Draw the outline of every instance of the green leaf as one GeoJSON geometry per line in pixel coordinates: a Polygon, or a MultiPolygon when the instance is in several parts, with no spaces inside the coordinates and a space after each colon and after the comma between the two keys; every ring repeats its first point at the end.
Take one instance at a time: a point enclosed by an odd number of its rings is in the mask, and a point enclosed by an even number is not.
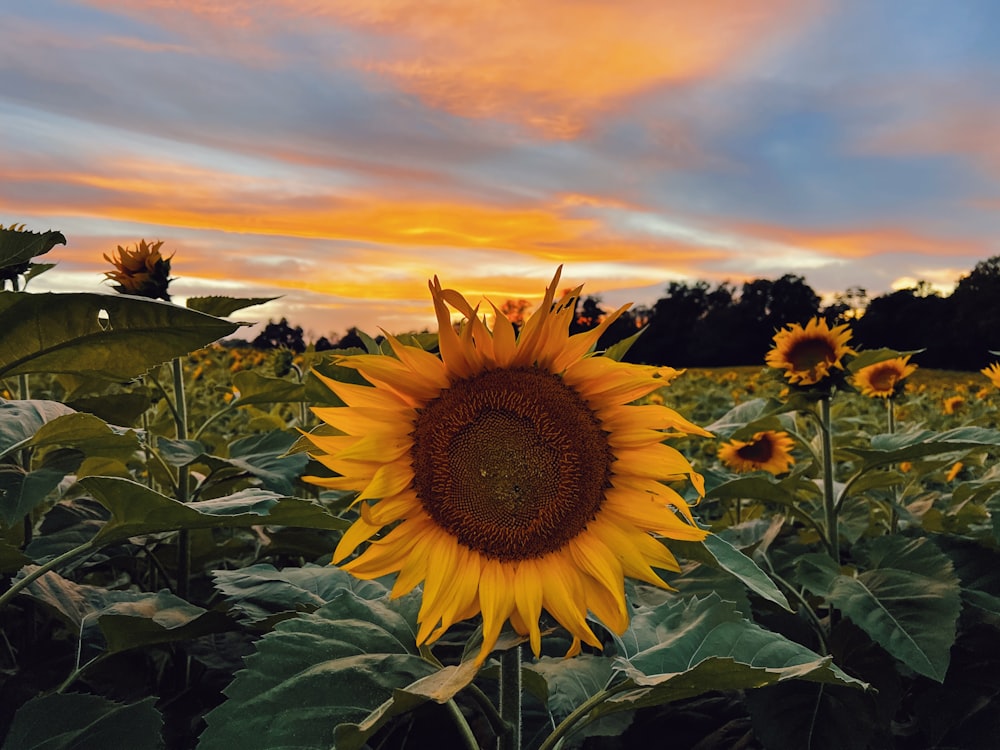
{"type": "Polygon", "coordinates": [[[763,570],[749,557],[738,550],[717,534],[710,534],[701,542],[683,542],[671,539],[670,549],[690,560],[695,560],[724,570],[737,578],[757,594],[789,611],[792,610],[785,596],[763,570]]]}
{"type": "Polygon", "coordinates": [[[12,451],[19,449],[48,422],[62,416],[74,413],[72,409],[59,402],[44,400],[21,400],[19,401],[0,401],[0,459],[12,451]]]}
{"type": "MultiPolygon", "coordinates": [[[[777,633],[766,630],[743,617],[733,606],[715,594],[701,599],[674,599],[652,609],[634,615],[628,629],[621,637],[615,637],[620,656],[615,665],[638,685],[658,685],[664,676],[678,675],[688,671],[705,659],[721,657],[774,674],[775,679],[806,676],[813,680],[862,687],[862,682],[848,676],[817,654],[777,633]]],[[[704,689],[729,689],[721,685],[704,689]]],[[[762,685],[773,681],[768,677],[762,685]]]]}
{"type": "Polygon", "coordinates": [[[184,529],[242,527],[261,525],[279,525],[326,529],[345,529],[350,523],[330,515],[318,504],[298,498],[284,497],[261,489],[249,489],[222,498],[184,504],[133,481],[119,478],[92,476],[81,479],[79,483],[110,511],[112,516],[95,538],[95,542],[108,543],[139,535],[184,529]]]}
{"type": "Polygon", "coordinates": [[[16,547],[0,539],[0,573],[10,573],[18,570],[31,562],[31,558],[28,557],[16,547]]]}
{"type": "Polygon", "coordinates": [[[392,602],[385,598],[367,600],[348,590],[340,590],[328,604],[313,613],[282,622],[258,641],[256,653],[246,659],[247,668],[240,671],[225,692],[229,699],[206,716],[207,728],[200,739],[199,750],[272,750],[276,748],[303,750],[350,747],[352,738],[360,741],[367,728],[360,726],[364,721],[381,722],[375,711],[390,712],[387,702],[396,699],[396,691],[407,689],[410,693],[399,693],[399,699],[422,703],[427,693],[447,692],[465,681],[467,675],[444,674],[424,690],[417,681],[440,671],[415,653],[415,619],[420,600],[414,595],[392,602]]]}
{"type": "Polygon", "coordinates": [[[212,572],[216,589],[225,596],[229,604],[249,622],[257,622],[302,611],[312,611],[324,605],[340,590],[350,589],[363,598],[374,599],[386,594],[386,588],[377,582],[358,580],[335,565],[322,566],[311,564],[301,567],[289,567],[279,570],[269,564],[257,564],[248,567],[232,570],[217,570],[212,572]]]}
{"type": "Polygon", "coordinates": [[[294,482],[302,473],[309,459],[305,453],[284,455],[295,442],[298,435],[276,430],[258,435],[253,435],[239,439],[229,445],[229,459],[203,454],[198,457],[198,462],[206,464],[214,473],[229,469],[238,474],[248,474],[261,480],[265,488],[284,494],[291,494],[294,490],[294,482]]]}
{"type": "Polygon", "coordinates": [[[217,317],[226,317],[237,311],[251,306],[260,305],[280,298],[279,297],[265,298],[240,298],[221,296],[205,296],[201,297],[191,297],[186,300],[186,308],[217,317]]]}
{"type": "Polygon", "coordinates": [[[799,681],[781,683],[748,693],[746,699],[751,712],[755,734],[767,750],[868,750],[873,732],[871,699],[865,693],[840,686],[821,683],[803,683],[799,681]]]}
{"type": "Polygon", "coordinates": [[[841,449],[863,458],[863,470],[884,464],[911,461],[928,456],[950,452],[996,447],[1000,446],[1000,430],[977,427],[960,427],[942,432],[918,429],[890,434],[877,435],[871,439],[870,448],[866,449],[845,446],[841,449]]]}
{"type": "Polygon", "coordinates": [[[57,244],[66,245],[66,239],[59,231],[49,230],[43,233],[6,228],[0,230],[0,270],[26,263],[32,259],[48,252],[57,244]]]}
{"type": "Polygon", "coordinates": [[[560,722],[581,704],[604,689],[610,681],[613,671],[612,660],[605,657],[586,654],[581,654],[571,659],[543,657],[525,665],[524,669],[537,673],[543,678],[547,689],[546,702],[550,714],[555,723],[560,722]]]}
{"type": "Polygon", "coordinates": [[[617,361],[621,361],[641,335],[645,332],[646,328],[644,327],[635,333],[613,344],[606,349],[603,355],[617,361]]]}
{"type": "Polygon", "coordinates": [[[58,417],[42,426],[27,443],[25,447],[40,448],[60,447],[77,449],[85,456],[99,456],[127,461],[141,447],[136,433],[132,430],[114,429],[98,417],[85,413],[75,413],[58,417]]]}
{"type": "Polygon", "coordinates": [[[922,349],[905,351],[899,351],[887,348],[879,348],[881,349],[865,350],[858,353],[849,361],[847,368],[848,372],[855,373],[864,368],[878,363],[900,357],[913,356],[926,350],[922,349]]]}
{"type": "Polygon", "coordinates": [[[793,429],[794,423],[793,416],[784,413],[788,411],[787,405],[772,399],[756,398],[737,405],[705,429],[720,438],[740,438],[766,429],[781,430],[793,429]]]}
{"type": "Polygon", "coordinates": [[[277,403],[299,402],[307,400],[305,386],[290,380],[262,376],[252,370],[244,370],[234,374],[233,383],[239,392],[239,397],[231,403],[235,406],[277,403]]]}
{"type": "Polygon", "coordinates": [[[168,303],[133,296],[80,293],[62,294],[48,293],[34,294],[11,292],[0,295],[0,330],[5,331],[0,343],[0,377],[32,372],[73,373],[121,381],[136,377],[152,367],[193,351],[234,332],[240,325],[168,303]]]}
{"type": "Polygon", "coordinates": [[[803,581],[816,593],[822,595],[887,651],[915,671],[940,682],[946,675],[960,608],[960,587],[950,559],[926,538],[910,539],[894,536],[873,539],[866,548],[857,550],[866,570],[855,577],[835,575],[824,591],[820,579],[808,575],[803,581]]]}
{"type": "Polygon", "coordinates": [[[44,503],[49,494],[57,487],[68,474],[75,472],[82,462],[83,456],[79,451],[67,450],[59,450],[48,453],[40,467],[24,474],[18,469],[0,471],[0,518],[7,527],[22,518],[44,503]]]}
{"type": "Polygon", "coordinates": [[[107,750],[111,748],[163,748],[164,744],[161,735],[163,719],[154,706],[156,698],[150,697],[131,705],[121,704],[96,695],[56,693],[30,699],[16,712],[2,750],[107,750]]]}
{"type": "Polygon", "coordinates": [[[29,263],[28,268],[23,275],[25,288],[29,281],[45,272],[55,268],[57,264],[53,263],[29,263]]]}

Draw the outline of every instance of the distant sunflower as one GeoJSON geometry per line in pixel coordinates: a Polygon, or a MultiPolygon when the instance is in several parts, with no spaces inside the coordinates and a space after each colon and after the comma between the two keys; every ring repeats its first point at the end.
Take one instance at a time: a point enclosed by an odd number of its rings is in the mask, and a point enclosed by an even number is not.
{"type": "Polygon", "coordinates": [[[774,368],[786,370],[785,376],[790,383],[805,386],[817,384],[828,376],[832,368],[843,369],[842,358],[855,352],[847,345],[851,337],[848,325],[840,325],[831,329],[823,318],[812,318],[804,327],[798,324],[791,324],[773,336],[774,346],[766,355],[766,364],[774,368]]]}
{"type": "Polygon", "coordinates": [[[875,398],[889,398],[895,395],[900,382],[917,370],[917,365],[908,363],[910,354],[882,361],[859,369],[853,376],[853,383],[863,395],[875,398]]]}
{"type": "Polygon", "coordinates": [[[343,568],[364,580],[397,573],[391,595],[399,598],[423,583],[417,644],[432,643],[455,622],[483,614],[483,644],[477,660],[482,663],[494,647],[505,620],[529,640],[536,656],[540,651],[540,615],[544,608],[574,637],[569,654],[578,653],[581,642],[601,646],[586,620],[588,610],[616,634],[625,631],[630,617],[624,594],[624,576],[667,587],[653,568],[678,571],[676,559],[657,537],[699,541],[707,534],[695,525],[686,500],[660,481],[687,478],[702,495],[704,482],[680,452],[662,443],[665,438],[685,434],[710,435],[664,405],[629,405],[667,384],[677,370],[625,364],[603,356],[588,356],[602,333],[628,306],[608,315],[599,327],[570,337],[568,332],[579,287],[556,303],[557,272],[537,312],[525,321],[519,333],[496,307],[492,331],[459,292],[442,288],[436,276],[430,286],[439,326],[439,357],[387,336],[394,355],[347,355],[337,361],[360,372],[372,387],[322,379],[347,406],[313,409],[318,417],[344,434],[330,437],[309,436],[320,453],[314,457],[341,476],[308,480],[333,489],[357,490],[360,517],[345,533],[333,556],[335,564],[346,559],[365,541],[377,537],[343,568]],[[467,318],[458,332],[452,325],[450,306],[467,318]]]}
{"type": "Polygon", "coordinates": [[[988,378],[996,388],[1000,388],[1000,362],[995,362],[979,371],[988,378]]]}
{"type": "Polygon", "coordinates": [[[170,272],[171,258],[164,258],[160,251],[163,241],[149,243],[142,240],[133,249],[117,246],[117,256],[104,254],[104,258],[114,266],[114,270],[105,273],[107,279],[117,282],[116,291],[125,294],[169,301],[168,287],[171,281],[170,272]]]}
{"type": "Polygon", "coordinates": [[[791,453],[795,441],[785,432],[768,430],[755,433],[750,441],[733,440],[721,445],[718,452],[719,459],[732,470],[743,473],[761,470],[777,475],[788,471],[795,461],[791,453]]]}
{"type": "Polygon", "coordinates": [[[965,405],[965,399],[961,396],[952,396],[944,399],[943,404],[943,413],[947,415],[954,415],[965,405]]]}

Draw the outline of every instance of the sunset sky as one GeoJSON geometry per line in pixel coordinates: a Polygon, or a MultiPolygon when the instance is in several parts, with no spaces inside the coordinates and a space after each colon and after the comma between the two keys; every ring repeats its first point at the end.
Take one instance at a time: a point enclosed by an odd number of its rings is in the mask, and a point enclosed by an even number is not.
{"type": "Polygon", "coordinates": [[[173,258],[175,300],[196,294],[282,298],[235,316],[256,321],[286,317],[313,336],[341,336],[349,326],[398,332],[434,326],[426,280],[432,276],[474,297],[537,299],[559,263],[566,286],[580,284],[610,307],[626,301],[651,304],[671,280],[721,282],[799,274],[821,295],[863,286],[874,296],[924,280],[946,291],[979,261],[1000,253],[1000,5],[996,0],[535,0],[8,0],[0,24],[0,223],[63,231],[68,241],[41,259],[59,265],[28,286],[35,291],[107,291],[102,254],[143,239],[162,240],[173,258]]]}

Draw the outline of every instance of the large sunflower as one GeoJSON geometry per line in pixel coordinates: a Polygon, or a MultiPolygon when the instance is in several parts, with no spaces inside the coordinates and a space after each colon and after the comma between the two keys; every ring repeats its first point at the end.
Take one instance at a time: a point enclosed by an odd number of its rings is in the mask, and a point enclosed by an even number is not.
{"type": "Polygon", "coordinates": [[[902,381],[916,370],[918,366],[909,363],[909,355],[886,360],[861,368],[854,374],[852,379],[854,384],[863,395],[875,398],[889,398],[895,395],[898,387],[902,381]]]}
{"type": "Polygon", "coordinates": [[[718,451],[718,455],[721,461],[735,471],[742,473],[763,470],[776,475],[787,472],[795,461],[791,453],[795,441],[785,432],[768,430],[755,433],[749,441],[732,440],[721,445],[718,451]]]}
{"type": "Polygon", "coordinates": [[[698,541],[707,533],[695,526],[686,500],[660,480],[689,480],[702,495],[703,479],[680,453],[662,441],[677,434],[710,435],[666,406],[629,404],[667,384],[678,371],[623,363],[590,353],[604,330],[628,307],[620,308],[594,330],[570,336],[568,332],[579,288],[555,302],[558,270],[537,312],[517,332],[497,307],[492,331],[462,295],[432,280],[430,288],[438,321],[440,358],[387,336],[394,355],[348,355],[337,361],[360,372],[372,387],[323,379],[346,406],[314,409],[317,417],[344,434],[330,437],[309,436],[320,453],[314,457],[341,476],[308,480],[325,487],[358,491],[359,519],[346,531],[333,556],[338,564],[371,539],[365,550],[342,565],[355,576],[368,579],[397,573],[391,596],[402,596],[423,582],[417,644],[432,643],[455,622],[483,614],[483,644],[477,661],[484,662],[506,621],[529,640],[536,656],[540,650],[540,616],[543,608],[573,635],[572,655],[582,644],[601,645],[585,619],[589,611],[614,632],[623,633],[629,622],[623,579],[628,576],[666,587],[654,568],[678,571],[676,559],[656,536],[698,541]],[[450,306],[466,317],[458,332],[452,325],[450,306]]]}
{"type": "Polygon", "coordinates": [[[843,369],[842,358],[855,353],[847,344],[851,336],[848,325],[840,325],[831,329],[824,319],[815,317],[803,327],[795,322],[773,336],[774,346],[766,355],[766,363],[773,368],[786,370],[785,376],[790,383],[805,386],[818,384],[828,376],[832,368],[843,369]]]}

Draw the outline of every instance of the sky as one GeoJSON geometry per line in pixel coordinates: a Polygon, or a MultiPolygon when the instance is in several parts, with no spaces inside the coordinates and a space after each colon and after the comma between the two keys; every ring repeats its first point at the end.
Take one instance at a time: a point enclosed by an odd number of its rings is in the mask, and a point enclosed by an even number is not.
{"type": "Polygon", "coordinates": [[[824,298],[860,286],[872,297],[924,281],[945,293],[978,262],[1000,253],[1000,5],[990,0],[338,0],[5,0],[0,32],[0,224],[60,230],[69,241],[38,260],[58,265],[30,283],[29,291],[106,291],[104,253],[158,239],[172,258],[175,302],[190,296],[280,297],[234,316],[256,322],[285,317],[312,337],[340,337],[351,327],[401,333],[435,326],[426,282],[434,276],[475,300],[538,299],[560,264],[565,288],[580,284],[610,308],[629,301],[651,305],[672,281],[721,283],[798,274],[824,298]]]}

